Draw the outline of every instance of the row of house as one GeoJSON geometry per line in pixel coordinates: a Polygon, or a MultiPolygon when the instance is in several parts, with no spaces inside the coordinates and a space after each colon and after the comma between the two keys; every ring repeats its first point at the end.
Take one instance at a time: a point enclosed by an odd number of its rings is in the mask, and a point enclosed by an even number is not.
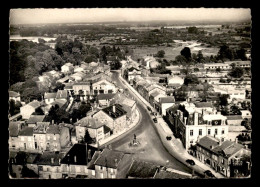
{"type": "Polygon", "coordinates": [[[76,144],[65,154],[61,153],[45,152],[42,154],[36,154],[20,152],[16,153],[11,151],[9,159],[12,164],[10,168],[11,177],[18,178],[26,177],[31,178],[49,179],[80,178],[105,179],[110,179],[141,178],[145,179],[154,178],[179,179],[192,178],[192,175],[176,170],[144,161],[134,159],[132,154],[106,148],[102,150],[98,150],[90,146],[83,144],[76,144]]]}

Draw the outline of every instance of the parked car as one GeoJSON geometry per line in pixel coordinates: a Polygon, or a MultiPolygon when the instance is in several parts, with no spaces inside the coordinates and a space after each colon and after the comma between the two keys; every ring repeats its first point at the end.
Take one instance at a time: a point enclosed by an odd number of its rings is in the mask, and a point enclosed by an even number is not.
{"type": "Polygon", "coordinates": [[[193,165],[191,166],[195,165],[195,162],[191,159],[187,159],[186,162],[191,165],[193,165]]]}
{"type": "Polygon", "coordinates": [[[154,123],[155,123],[159,122],[157,120],[157,118],[153,118],[154,123]]]}
{"type": "Polygon", "coordinates": [[[151,111],[151,109],[148,105],[147,107],[148,111],[151,111]]]}
{"type": "Polygon", "coordinates": [[[172,138],[171,136],[166,136],[166,139],[170,141],[172,138]]]}
{"type": "Polygon", "coordinates": [[[206,177],[215,178],[215,177],[210,170],[206,170],[204,173],[206,177]]]}

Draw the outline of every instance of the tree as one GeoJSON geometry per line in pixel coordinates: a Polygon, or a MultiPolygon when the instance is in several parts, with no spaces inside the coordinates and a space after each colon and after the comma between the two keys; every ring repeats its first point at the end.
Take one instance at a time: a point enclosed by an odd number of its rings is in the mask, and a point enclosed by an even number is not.
{"type": "Polygon", "coordinates": [[[9,112],[12,117],[15,113],[15,102],[12,98],[9,102],[9,112]]]}
{"type": "Polygon", "coordinates": [[[244,75],[244,71],[243,68],[239,67],[236,67],[230,71],[228,75],[235,78],[240,78],[244,75]]]}
{"type": "Polygon", "coordinates": [[[180,63],[183,64],[181,63],[186,63],[187,61],[187,60],[183,55],[179,55],[175,57],[175,61],[180,63]]]}
{"type": "Polygon", "coordinates": [[[185,85],[194,84],[199,84],[199,80],[198,80],[197,76],[190,74],[189,74],[185,77],[184,82],[185,85]]]}
{"type": "Polygon", "coordinates": [[[224,45],[220,47],[220,49],[218,53],[218,59],[223,60],[227,59],[232,60],[234,60],[234,51],[227,46],[228,45],[224,45]]]}
{"type": "Polygon", "coordinates": [[[89,144],[93,142],[93,140],[90,135],[88,130],[86,128],[84,139],[83,137],[83,142],[87,144],[89,144]]]}
{"type": "Polygon", "coordinates": [[[27,67],[24,71],[24,76],[26,80],[31,79],[36,76],[39,76],[39,74],[37,70],[35,68],[31,67],[27,67]]]}
{"type": "Polygon", "coordinates": [[[227,106],[228,104],[228,100],[226,99],[230,98],[229,94],[223,94],[219,96],[219,105],[223,106],[227,106]]]}
{"type": "Polygon", "coordinates": [[[242,48],[236,51],[236,53],[238,58],[244,61],[245,60],[247,60],[246,54],[246,50],[242,48]]]}
{"type": "Polygon", "coordinates": [[[205,58],[203,56],[202,52],[203,51],[199,50],[197,56],[197,60],[200,64],[205,58]]]}
{"type": "Polygon", "coordinates": [[[160,58],[163,58],[165,54],[165,51],[163,50],[161,50],[157,52],[156,56],[160,58]]]}
{"type": "Polygon", "coordinates": [[[199,72],[199,68],[194,68],[194,72],[199,72]]]}
{"type": "Polygon", "coordinates": [[[197,28],[193,26],[194,27],[188,27],[188,33],[195,34],[199,33],[198,32],[198,29],[197,28]]]}
{"type": "Polygon", "coordinates": [[[216,68],[216,72],[218,73],[222,71],[221,70],[218,66],[218,68],[216,68]]]}
{"type": "Polygon", "coordinates": [[[33,115],[44,115],[44,113],[41,107],[37,107],[39,108],[36,108],[35,113],[34,111],[33,115]]]}
{"type": "Polygon", "coordinates": [[[189,47],[185,47],[181,50],[180,54],[186,58],[188,62],[189,60],[190,62],[191,56],[191,51],[189,47]]]}

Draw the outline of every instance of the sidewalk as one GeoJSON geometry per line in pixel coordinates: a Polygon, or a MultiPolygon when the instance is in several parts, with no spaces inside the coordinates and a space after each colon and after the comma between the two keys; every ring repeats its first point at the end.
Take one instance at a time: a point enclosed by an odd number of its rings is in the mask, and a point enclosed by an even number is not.
{"type": "MultiPolygon", "coordinates": [[[[142,117],[138,108],[137,108],[136,112],[136,116],[132,123],[126,128],[118,133],[116,134],[114,134],[108,137],[103,140],[102,139],[99,143],[99,146],[101,146],[118,137],[122,135],[127,132],[138,124],[139,124],[140,120],[141,122],[141,117],[142,117]]],[[[97,148],[98,147],[97,143],[95,144],[89,144],[92,146],[97,148]]]]}
{"type": "MultiPolygon", "coordinates": [[[[199,173],[203,175],[205,170],[210,170],[216,177],[217,178],[224,178],[224,176],[219,173],[215,172],[213,169],[206,165],[201,162],[191,155],[188,154],[186,150],[183,146],[181,141],[180,140],[175,138],[167,123],[166,123],[160,115],[157,115],[157,117],[158,123],[155,123],[154,125],[160,137],[162,142],[165,147],[173,157],[174,157],[188,167],[199,173]],[[195,161],[196,164],[193,166],[189,165],[186,161],[187,159],[191,159],[195,161]],[[165,136],[169,136],[170,134],[172,138],[172,140],[168,141],[165,136]]],[[[124,82],[127,87],[141,100],[145,108],[148,106],[152,108],[153,110],[153,107],[131,86],[124,80],[123,79],[120,74],[119,76],[120,80],[124,82]]],[[[151,119],[154,117],[150,115],[151,119]]]]}

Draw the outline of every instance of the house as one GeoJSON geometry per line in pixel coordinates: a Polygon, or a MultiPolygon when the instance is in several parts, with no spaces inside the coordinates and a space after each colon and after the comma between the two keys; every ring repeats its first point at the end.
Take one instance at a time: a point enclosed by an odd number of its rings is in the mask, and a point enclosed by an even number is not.
{"type": "Polygon", "coordinates": [[[9,149],[18,149],[19,147],[19,139],[18,135],[20,130],[21,130],[24,125],[24,122],[21,121],[13,122],[10,121],[9,124],[9,139],[8,143],[9,145],[9,149]]]}
{"type": "Polygon", "coordinates": [[[112,83],[106,80],[101,80],[99,81],[98,81],[94,83],[92,83],[92,87],[93,91],[92,94],[95,95],[101,94],[104,93],[104,94],[111,93],[116,93],[117,89],[115,85],[112,83]]]}
{"type": "Polygon", "coordinates": [[[100,120],[102,124],[103,123],[107,125],[112,132],[110,133],[116,134],[121,131],[126,127],[126,113],[128,113],[124,110],[123,110],[122,106],[118,104],[114,104],[99,111],[93,115],[93,118],[96,118],[100,120]]]}
{"type": "Polygon", "coordinates": [[[166,110],[166,118],[169,126],[172,130],[175,136],[181,140],[184,146],[187,150],[195,145],[199,138],[208,135],[214,136],[219,139],[224,140],[227,138],[228,132],[227,118],[219,113],[214,112],[212,113],[196,108],[194,104],[192,103],[183,102],[170,108],[166,110]]]}
{"type": "Polygon", "coordinates": [[[132,84],[132,80],[136,77],[141,76],[141,71],[138,69],[134,67],[131,67],[127,69],[127,73],[128,81],[130,84],[131,86],[132,84]]]}
{"type": "Polygon", "coordinates": [[[58,83],[69,83],[75,81],[75,79],[69,76],[66,76],[56,81],[58,83]]]}
{"type": "Polygon", "coordinates": [[[228,70],[232,68],[229,64],[223,63],[205,63],[204,65],[204,69],[213,70],[217,70],[215,69],[219,68],[223,70],[228,70]]]}
{"type": "Polygon", "coordinates": [[[252,67],[251,66],[251,61],[226,61],[228,62],[224,62],[229,65],[230,65],[234,63],[235,65],[235,67],[248,68],[252,67]]]}
{"type": "Polygon", "coordinates": [[[49,127],[50,123],[51,122],[37,122],[35,127],[33,128],[33,132],[35,148],[36,149],[43,151],[47,150],[46,149],[46,136],[47,128],[49,127]]]}
{"type": "Polygon", "coordinates": [[[231,126],[235,126],[233,125],[237,126],[241,126],[241,124],[243,120],[242,116],[240,115],[230,115],[225,117],[227,117],[227,124],[231,126]]]}
{"type": "Polygon", "coordinates": [[[78,141],[80,142],[85,136],[86,130],[87,130],[91,138],[94,139],[94,142],[98,142],[102,140],[110,135],[109,131],[105,133],[105,124],[100,121],[99,119],[91,117],[92,116],[87,116],[78,121],[74,124],[76,129],[76,136],[78,141]]]}
{"type": "Polygon", "coordinates": [[[237,143],[237,141],[233,142],[228,140],[224,141],[222,141],[211,136],[204,136],[204,137],[200,139],[197,143],[196,148],[196,153],[197,157],[199,160],[215,170],[215,171],[220,173],[227,177],[233,177],[236,172],[243,172],[245,177],[249,175],[251,168],[251,163],[250,159],[243,159],[246,158],[250,158],[251,154],[251,151],[246,148],[246,147],[242,145],[237,143]]]}
{"type": "Polygon", "coordinates": [[[88,175],[88,164],[94,156],[93,156],[96,150],[97,152],[97,149],[85,144],[75,144],[66,154],[62,159],[60,163],[61,163],[61,170],[63,178],[71,177],[72,178],[77,178],[81,177],[82,178],[86,178],[88,175]]]}
{"type": "Polygon", "coordinates": [[[116,104],[116,103],[121,105],[123,110],[124,110],[128,113],[126,113],[126,117],[128,122],[132,122],[132,121],[136,116],[136,101],[132,99],[131,99],[125,95],[120,93],[117,93],[114,97],[111,102],[111,104],[116,104]]]}
{"type": "Polygon", "coordinates": [[[88,178],[94,179],[96,175],[95,171],[95,167],[94,163],[97,159],[99,156],[101,152],[102,151],[95,151],[94,154],[91,159],[89,163],[88,161],[87,167],[88,171],[88,178]]]}
{"type": "Polygon", "coordinates": [[[45,151],[40,157],[38,161],[37,162],[39,174],[39,178],[42,179],[62,179],[61,166],[60,162],[64,155],[60,153],[48,152],[50,151],[45,151]]]}
{"type": "Polygon", "coordinates": [[[35,100],[21,107],[20,108],[20,112],[22,116],[23,119],[29,119],[32,113],[34,113],[36,109],[40,107],[41,105],[41,103],[39,101],[35,100]]]}
{"type": "Polygon", "coordinates": [[[172,75],[180,75],[181,71],[181,70],[180,66],[166,66],[166,69],[170,70],[172,75]]]}
{"type": "Polygon", "coordinates": [[[137,160],[133,160],[131,164],[128,172],[127,173],[126,178],[131,179],[150,179],[154,178],[156,174],[160,167],[161,166],[150,162],[149,162],[137,160]]]}
{"type": "Polygon", "coordinates": [[[69,63],[64,64],[61,68],[61,72],[67,74],[73,73],[74,69],[73,64],[69,63]]]}
{"type": "Polygon", "coordinates": [[[125,178],[128,170],[130,166],[132,158],[132,155],[128,153],[124,153],[119,151],[107,149],[104,149],[100,154],[96,161],[94,162],[95,168],[95,178],[97,179],[110,178],[114,179],[113,178],[121,179],[125,178]]]}
{"type": "Polygon", "coordinates": [[[46,104],[50,104],[55,101],[57,94],[58,93],[46,93],[45,91],[44,96],[45,105],[46,104]]]}
{"type": "Polygon", "coordinates": [[[78,95],[84,99],[87,99],[87,96],[91,94],[91,86],[90,82],[79,82],[81,83],[77,83],[73,84],[72,88],[74,92],[75,95],[78,95]]]}
{"type": "Polygon", "coordinates": [[[160,93],[156,95],[151,94],[152,97],[153,95],[152,99],[153,97],[153,105],[152,106],[161,114],[162,113],[161,108],[161,106],[160,99],[164,97],[168,97],[165,95],[160,93]]]}
{"type": "Polygon", "coordinates": [[[208,112],[211,113],[212,113],[214,108],[213,107],[212,102],[195,102],[194,104],[197,109],[201,109],[201,112],[203,110],[208,112]]]}
{"type": "Polygon", "coordinates": [[[61,124],[59,125],[49,125],[46,132],[46,150],[49,151],[60,151],[62,147],[63,148],[66,147],[70,141],[70,135],[69,128],[64,126],[61,124]]]}
{"type": "Polygon", "coordinates": [[[79,72],[83,72],[84,74],[85,70],[83,67],[79,66],[75,66],[74,71],[75,73],[79,72]]]}
{"type": "Polygon", "coordinates": [[[21,150],[27,151],[31,151],[35,150],[34,138],[33,133],[33,127],[25,127],[21,129],[18,134],[19,144],[20,151],[21,150]]]}
{"type": "Polygon", "coordinates": [[[245,118],[250,119],[252,118],[251,112],[248,110],[240,110],[242,118],[245,119],[245,118]]]}
{"type": "Polygon", "coordinates": [[[151,69],[155,68],[159,65],[159,61],[158,63],[155,58],[152,56],[145,56],[141,61],[142,65],[147,69],[151,69]]]}
{"type": "Polygon", "coordinates": [[[18,102],[16,101],[21,102],[20,93],[18,92],[19,93],[12,91],[8,91],[9,93],[9,101],[11,100],[15,100],[13,101],[18,102]]]}
{"type": "Polygon", "coordinates": [[[69,98],[69,94],[67,90],[58,90],[57,92],[55,101],[60,100],[62,100],[67,102],[69,98]]]}
{"type": "Polygon", "coordinates": [[[29,153],[20,151],[13,154],[13,152],[10,152],[9,161],[10,165],[11,163],[10,173],[13,178],[38,178],[38,167],[36,163],[38,160],[40,156],[40,154],[36,153],[29,153]]]}
{"type": "Polygon", "coordinates": [[[99,105],[100,106],[108,106],[110,105],[110,101],[114,98],[115,94],[113,93],[109,94],[99,94],[97,97],[97,102],[99,105]]]}
{"type": "Polygon", "coordinates": [[[159,93],[166,95],[166,91],[165,87],[163,87],[157,84],[150,84],[149,86],[145,87],[144,88],[143,92],[143,96],[149,103],[150,96],[153,92],[157,91],[159,93]]]}
{"type": "Polygon", "coordinates": [[[166,109],[174,105],[175,103],[175,98],[172,96],[166,96],[168,97],[163,97],[159,98],[160,107],[159,111],[164,117],[166,114],[166,109]]]}
{"type": "Polygon", "coordinates": [[[26,123],[27,123],[28,127],[35,127],[37,122],[43,122],[46,116],[44,115],[31,115],[29,119],[28,119],[26,123]]]}
{"type": "Polygon", "coordinates": [[[77,82],[82,81],[86,75],[85,73],[81,72],[77,72],[69,76],[71,77],[77,82]]]}
{"type": "Polygon", "coordinates": [[[182,77],[174,75],[175,76],[171,76],[167,77],[167,85],[172,86],[178,87],[184,84],[184,79],[182,77]]]}

